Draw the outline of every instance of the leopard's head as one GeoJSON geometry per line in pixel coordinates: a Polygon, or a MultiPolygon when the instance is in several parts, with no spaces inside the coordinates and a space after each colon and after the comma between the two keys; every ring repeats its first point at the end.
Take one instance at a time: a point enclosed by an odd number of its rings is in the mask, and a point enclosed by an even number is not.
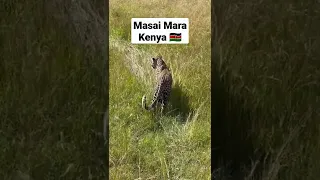
{"type": "Polygon", "coordinates": [[[153,69],[161,68],[162,69],[166,68],[166,65],[162,57],[163,56],[159,56],[154,58],[153,56],[152,60],[151,65],[153,69]]]}

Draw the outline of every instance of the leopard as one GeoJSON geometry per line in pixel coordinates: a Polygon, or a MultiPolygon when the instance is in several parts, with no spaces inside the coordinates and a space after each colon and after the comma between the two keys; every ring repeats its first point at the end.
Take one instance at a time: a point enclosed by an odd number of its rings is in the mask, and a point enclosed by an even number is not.
{"type": "Polygon", "coordinates": [[[155,90],[153,96],[153,98],[151,103],[148,107],[146,101],[146,96],[145,94],[142,98],[142,108],[148,111],[154,110],[158,106],[156,105],[161,104],[161,114],[163,114],[164,110],[167,106],[169,101],[169,98],[171,93],[173,80],[171,71],[166,64],[162,56],[158,56],[156,57],[152,57],[151,60],[151,65],[152,67],[155,71],[156,83],[155,90]]]}

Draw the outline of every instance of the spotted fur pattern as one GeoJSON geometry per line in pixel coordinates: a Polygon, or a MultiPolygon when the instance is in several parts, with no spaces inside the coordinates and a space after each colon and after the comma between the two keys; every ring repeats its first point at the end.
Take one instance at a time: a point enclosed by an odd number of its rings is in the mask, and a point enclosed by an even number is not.
{"type": "Polygon", "coordinates": [[[157,83],[152,101],[150,105],[151,106],[147,106],[146,101],[146,97],[145,94],[142,98],[142,107],[147,110],[153,110],[159,102],[161,105],[161,113],[162,113],[165,107],[168,103],[168,102],[170,95],[172,86],[172,82],[173,82],[171,73],[161,56],[155,58],[152,58],[151,62],[153,64],[151,65],[154,70],[155,68],[156,73],[156,77],[157,83]]]}

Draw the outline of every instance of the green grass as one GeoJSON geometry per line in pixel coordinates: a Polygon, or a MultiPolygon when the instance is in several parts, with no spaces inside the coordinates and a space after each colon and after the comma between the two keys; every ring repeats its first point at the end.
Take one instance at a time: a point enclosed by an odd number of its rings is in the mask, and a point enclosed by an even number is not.
{"type": "Polygon", "coordinates": [[[210,24],[210,6],[203,8],[204,3],[211,3],[205,1],[193,2],[194,10],[186,12],[186,8],[191,3],[186,1],[180,2],[138,1],[129,4],[128,1],[110,1],[110,60],[109,64],[110,82],[109,94],[110,98],[110,117],[110,153],[109,161],[110,179],[202,179],[211,179],[210,168],[211,152],[211,137],[210,133],[211,115],[210,87],[211,83],[211,50],[210,45],[211,41],[210,24]],[[130,45],[130,23],[132,17],[181,17],[190,18],[190,45],[130,45]],[[154,84],[154,75],[149,62],[150,58],[158,55],[162,55],[172,71],[174,80],[172,93],[168,110],[165,116],[161,117],[151,112],[144,111],[141,107],[141,97],[147,93],[147,100],[149,104],[154,84]],[[155,6],[159,7],[157,11],[144,11],[155,6]],[[197,17],[200,7],[201,9],[202,18],[197,17]],[[198,34],[200,29],[203,34],[198,34]]]}
{"type": "Polygon", "coordinates": [[[0,112],[1,116],[0,141],[0,179],[101,179],[106,177],[106,152],[101,135],[102,127],[102,112],[106,106],[106,101],[101,98],[107,94],[103,82],[103,59],[100,54],[87,59],[81,46],[69,38],[71,32],[51,15],[43,12],[44,2],[38,1],[33,3],[29,2],[22,3],[14,2],[2,2],[0,6],[1,11],[0,38],[1,44],[0,59],[0,112]]]}
{"type": "Polygon", "coordinates": [[[319,114],[320,108],[319,94],[320,90],[319,35],[319,3],[313,1],[303,2],[287,1],[282,3],[265,0],[257,2],[249,1],[245,3],[235,0],[214,2],[215,16],[214,24],[215,32],[213,51],[214,69],[213,91],[214,95],[213,120],[213,165],[218,179],[223,179],[230,174],[237,179],[261,179],[266,180],[285,179],[296,180],[305,179],[319,179],[320,137],[319,114]]]}
{"type": "MultiPolygon", "coordinates": [[[[280,3],[265,0],[242,2],[236,0],[224,1],[214,0],[215,15],[214,24],[213,68],[211,62],[210,1],[137,1],[133,3],[123,0],[111,0],[110,5],[110,125],[110,150],[109,159],[110,179],[211,179],[210,166],[216,171],[213,175],[216,179],[315,180],[319,178],[320,160],[319,94],[320,90],[319,37],[319,3],[315,1],[302,2],[288,1],[280,3]],[[190,43],[186,45],[144,45],[130,46],[130,21],[131,17],[190,17],[190,43]],[[147,59],[161,53],[173,72],[174,86],[168,113],[163,118],[141,110],[141,96],[146,94],[149,103],[153,87],[153,73],[147,59]],[[211,99],[211,72],[213,86],[211,99]],[[211,137],[213,147],[211,156],[211,137]]],[[[86,56],[86,52],[80,44],[72,40],[69,30],[51,14],[43,12],[45,5],[43,1],[18,3],[14,1],[1,3],[0,40],[0,150],[0,178],[6,179],[103,179],[107,177],[106,150],[102,138],[102,114],[106,107],[107,87],[103,82],[105,71],[102,55],[86,56]]]]}

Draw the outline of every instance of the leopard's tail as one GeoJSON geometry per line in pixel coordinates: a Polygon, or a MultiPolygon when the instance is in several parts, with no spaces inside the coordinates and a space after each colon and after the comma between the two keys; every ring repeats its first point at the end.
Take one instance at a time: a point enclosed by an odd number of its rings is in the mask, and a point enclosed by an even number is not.
{"type": "Polygon", "coordinates": [[[151,109],[147,106],[146,101],[146,96],[145,94],[142,98],[142,108],[146,110],[147,110],[151,109]]]}

